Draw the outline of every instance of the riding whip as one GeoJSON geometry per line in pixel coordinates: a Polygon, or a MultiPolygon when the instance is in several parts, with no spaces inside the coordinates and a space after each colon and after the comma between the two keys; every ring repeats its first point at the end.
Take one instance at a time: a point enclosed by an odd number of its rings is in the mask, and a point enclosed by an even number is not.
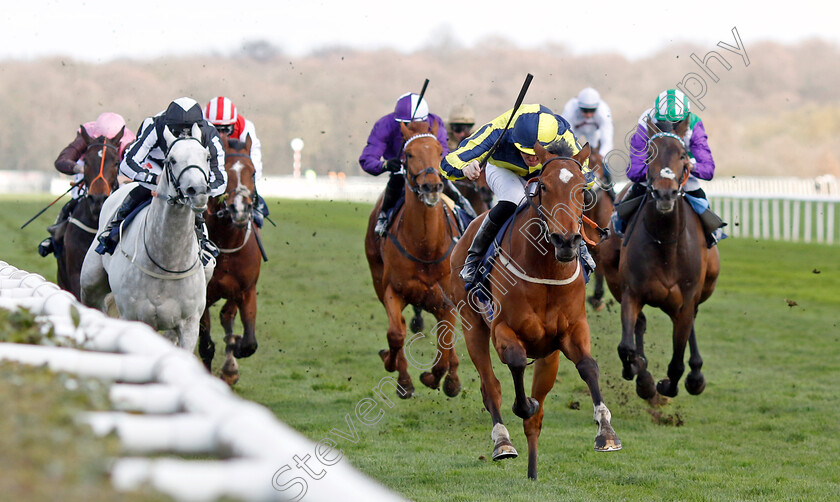
{"type": "Polygon", "coordinates": [[[74,188],[79,185],[83,184],[84,180],[78,180],[80,181],[71,183],[71,187],[57,198],[45,207],[23,224],[20,228],[21,229],[25,228],[26,226],[37,218],[62,198],[74,188]]]}
{"type": "Polygon", "coordinates": [[[501,134],[494,144],[493,144],[484,158],[479,165],[479,169],[484,169],[489,159],[497,149],[505,135],[518,109],[521,105],[524,99],[526,93],[533,78],[532,74],[528,73],[512,110],[511,116],[501,134]]]}

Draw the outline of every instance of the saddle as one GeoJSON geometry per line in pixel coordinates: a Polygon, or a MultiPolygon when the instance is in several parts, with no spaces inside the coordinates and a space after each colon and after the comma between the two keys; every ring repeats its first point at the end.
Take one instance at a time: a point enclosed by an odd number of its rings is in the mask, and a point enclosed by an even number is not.
{"type": "MultiPolygon", "coordinates": [[[[142,202],[133,210],[128,215],[121,223],[113,225],[110,231],[108,240],[111,242],[120,242],[122,228],[127,228],[136,217],[142,209],[151,204],[152,198],[147,200],[142,202]]],[[[97,252],[99,252],[100,248],[109,254],[113,253],[114,249],[106,249],[102,243],[97,248],[97,252]]]]}

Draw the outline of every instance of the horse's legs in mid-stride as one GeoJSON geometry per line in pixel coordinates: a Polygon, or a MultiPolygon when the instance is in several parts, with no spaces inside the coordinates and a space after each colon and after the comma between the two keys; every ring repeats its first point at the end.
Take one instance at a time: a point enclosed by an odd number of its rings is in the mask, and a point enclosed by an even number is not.
{"type": "Polygon", "coordinates": [[[408,364],[403,350],[406,334],[406,324],[402,312],[406,304],[404,300],[395,293],[390,283],[384,291],[383,302],[389,321],[387,335],[389,350],[381,350],[379,354],[384,363],[385,369],[390,372],[399,371],[398,383],[407,392],[403,393],[397,392],[398,396],[405,399],[409,398],[413,395],[414,387],[407,370],[408,364]]]}
{"type": "Polygon", "coordinates": [[[538,402],[526,394],[524,388],[524,374],[527,364],[527,359],[525,350],[515,333],[504,322],[500,322],[494,326],[494,344],[502,362],[509,367],[513,379],[515,394],[515,399],[512,407],[514,414],[523,419],[527,419],[533,416],[539,408],[538,402]]]}
{"type": "Polygon", "coordinates": [[[176,341],[179,347],[184,349],[191,354],[194,353],[198,340],[199,324],[203,310],[181,320],[177,331],[177,337],[176,341]]]}
{"type": "Polygon", "coordinates": [[[443,391],[448,397],[454,397],[461,391],[461,384],[457,372],[459,361],[455,351],[455,346],[458,338],[455,326],[456,318],[450,307],[444,304],[433,312],[437,321],[432,333],[436,338],[438,359],[430,372],[423,372],[420,377],[422,382],[430,388],[438,388],[441,378],[446,374],[443,391]]]}
{"type": "Polygon", "coordinates": [[[656,394],[656,387],[652,376],[647,368],[647,362],[644,350],[644,337],[646,330],[646,316],[641,310],[638,315],[634,329],[635,340],[636,344],[636,359],[638,367],[638,373],[636,377],[636,389],[637,395],[643,399],[649,400],[654,398],[656,394]]]}
{"type": "Polygon", "coordinates": [[[693,395],[699,395],[705,388],[705,379],[701,370],[703,363],[697,343],[694,325],[692,327],[688,342],[690,350],[689,365],[691,370],[689,374],[686,378],[685,385],[687,391],[693,395]]]}
{"type": "Polygon", "coordinates": [[[220,312],[220,321],[225,333],[224,337],[225,345],[225,358],[221,369],[220,376],[224,381],[230,385],[234,385],[239,379],[239,368],[235,356],[234,349],[240,337],[233,333],[233,327],[236,314],[238,310],[235,300],[227,299],[220,312]]]}
{"type": "MultiPolygon", "coordinates": [[[[254,286],[249,289],[244,291],[238,302],[240,320],[243,326],[243,336],[237,338],[236,342],[233,348],[233,353],[236,358],[247,358],[254,354],[258,346],[255,333],[255,329],[257,310],[256,287],[254,286]]],[[[231,325],[233,322],[233,316],[231,316],[231,325]]]]}
{"type": "Polygon", "coordinates": [[[556,378],[559,361],[559,350],[544,358],[537,359],[534,365],[534,371],[531,395],[539,404],[539,408],[534,416],[523,421],[524,430],[528,444],[528,478],[537,479],[537,453],[539,436],[541,431],[544,412],[544,404],[546,396],[553,388],[556,378]]]}
{"type": "Polygon", "coordinates": [[[210,304],[208,299],[208,303],[202,316],[199,325],[199,331],[198,350],[200,357],[208,371],[211,371],[212,360],[213,360],[215,353],[215,345],[211,336],[211,327],[210,304]]]}
{"type": "Polygon", "coordinates": [[[637,321],[642,307],[639,301],[626,291],[622,294],[621,309],[622,337],[618,349],[619,356],[623,366],[622,377],[626,380],[631,380],[639,373],[641,364],[638,354],[634,336],[636,332],[637,321]]]}
{"type": "Polygon", "coordinates": [[[588,386],[594,407],[594,420],[598,427],[598,432],[593,446],[596,451],[613,451],[622,449],[621,442],[611,425],[611,413],[603,401],[599,385],[599,369],[596,361],[590,355],[590,336],[588,324],[581,322],[561,341],[561,349],[568,359],[575,364],[580,376],[588,386]]]}
{"type": "Polygon", "coordinates": [[[101,256],[89,249],[80,280],[80,299],[84,305],[95,308],[107,314],[108,310],[106,299],[111,290],[108,280],[108,277],[103,265],[101,256]]]}
{"type": "Polygon", "coordinates": [[[604,304],[603,300],[604,294],[604,276],[603,272],[600,268],[596,268],[594,275],[595,280],[594,283],[594,290],[592,295],[587,298],[588,301],[595,311],[600,311],[604,309],[604,304]]]}
{"type": "Polygon", "coordinates": [[[500,411],[502,400],[500,384],[493,371],[489,348],[490,341],[489,330],[478,315],[471,311],[462,312],[462,323],[465,333],[465,340],[470,357],[479,374],[480,380],[480,388],[484,405],[491,417],[493,425],[491,437],[494,443],[494,449],[492,455],[492,460],[501,460],[507,458],[514,458],[519,455],[511,442],[509,432],[503,423],[500,411]]]}
{"type": "Polygon", "coordinates": [[[685,366],[684,359],[686,344],[693,329],[694,317],[694,309],[683,309],[678,315],[673,318],[673,352],[671,361],[669,363],[667,373],[668,377],[657,382],[657,391],[664,396],[675,397],[678,392],[678,383],[685,370],[685,366]]]}

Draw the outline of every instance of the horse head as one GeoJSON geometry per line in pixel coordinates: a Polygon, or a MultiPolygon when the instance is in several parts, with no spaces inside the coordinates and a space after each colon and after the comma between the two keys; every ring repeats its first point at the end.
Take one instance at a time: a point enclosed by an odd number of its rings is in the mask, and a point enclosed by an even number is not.
{"type": "Polygon", "coordinates": [[[166,196],[170,202],[183,204],[189,201],[190,208],[196,213],[201,213],[206,209],[209,196],[210,153],[208,148],[204,147],[201,141],[202,134],[199,124],[194,124],[189,134],[176,138],[168,127],[164,127],[164,137],[167,147],[167,151],[164,162],[165,176],[161,176],[158,188],[160,195],[166,196]]]}
{"type": "Polygon", "coordinates": [[[657,211],[663,214],[671,213],[676,206],[676,202],[683,193],[683,188],[689,177],[691,164],[683,140],[688,124],[688,118],[676,123],[659,121],[654,127],[649,118],[647,122],[648,136],[647,182],[649,191],[655,203],[657,211]]]}
{"type": "Polygon", "coordinates": [[[443,189],[443,183],[440,173],[439,166],[442,158],[443,150],[441,145],[437,138],[438,125],[436,121],[431,128],[426,121],[416,121],[409,123],[399,123],[405,141],[404,145],[406,176],[406,181],[410,190],[425,204],[430,207],[437,205],[440,200],[443,189]]]}
{"type": "Polygon", "coordinates": [[[255,168],[250,156],[252,143],[250,135],[246,136],[246,142],[230,139],[226,135],[222,135],[222,143],[225,149],[225,168],[227,172],[228,181],[226,191],[220,202],[221,209],[217,212],[217,216],[229,216],[236,227],[245,228],[251,220],[255,197],[255,168]]]}
{"type": "Polygon", "coordinates": [[[81,125],[80,132],[86,144],[86,150],[83,156],[84,166],[84,185],[86,189],[86,194],[92,201],[91,212],[98,214],[104,201],[118,186],[118,170],[120,159],[120,141],[125,131],[125,126],[112,138],[101,136],[95,138],[91,137],[85,128],[81,125]]]}
{"type": "Polygon", "coordinates": [[[538,142],[534,145],[535,152],[543,167],[540,176],[529,180],[526,192],[529,203],[536,211],[538,216],[542,222],[546,238],[555,247],[555,258],[561,262],[570,262],[577,259],[582,238],[581,233],[581,224],[587,184],[583,174],[583,164],[589,157],[591,150],[588,143],[576,154],[572,155],[572,148],[564,141],[556,141],[545,148],[538,142]]]}

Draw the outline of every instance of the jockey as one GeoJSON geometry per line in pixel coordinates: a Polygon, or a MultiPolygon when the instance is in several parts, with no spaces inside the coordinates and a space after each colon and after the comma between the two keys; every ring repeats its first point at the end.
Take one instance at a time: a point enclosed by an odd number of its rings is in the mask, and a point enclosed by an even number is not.
{"type": "Polygon", "coordinates": [[[211,99],[204,108],[204,118],[209,122],[214,125],[219,134],[227,134],[229,138],[245,142],[249,135],[252,142],[250,157],[255,169],[255,203],[253,211],[254,220],[258,227],[262,227],[264,217],[269,215],[269,210],[267,205],[260,195],[256,192],[256,182],[263,179],[263,169],[261,153],[261,143],[256,133],[254,124],[238,112],[236,107],[228,97],[218,96],[211,99]]]}
{"type": "Polygon", "coordinates": [[[710,248],[723,236],[719,229],[726,225],[709,207],[708,200],[697,179],[711,180],[714,174],[715,164],[707,140],[707,135],[700,117],[690,111],[690,102],[682,91],[671,89],[660,93],[656,99],[653,107],[644,111],[639,119],[636,131],[630,142],[630,163],[627,170],[627,176],[633,183],[623,198],[617,205],[613,216],[614,228],[619,235],[623,235],[625,225],[640,204],[647,188],[646,182],[648,147],[647,119],[664,131],[673,131],[682,121],[688,121],[687,130],[682,140],[691,163],[691,173],[684,187],[685,194],[696,199],[690,206],[699,214],[710,248]]]}
{"type": "MultiPolygon", "coordinates": [[[[110,112],[103,112],[95,121],[85,123],[78,129],[74,140],[61,151],[54,164],[56,169],[61,173],[74,176],[74,183],[78,183],[84,179],[84,164],[83,157],[88,147],[81,132],[81,127],[84,127],[89,136],[95,138],[102,136],[112,139],[122,130],[124,130],[120,143],[118,157],[121,158],[126,147],[136,139],[134,133],[125,128],[126,124],[124,119],[121,115],[110,112]]],[[[72,198],[62,208],[54,224],[48,228],[50,235],[39,244],[38,249],[39,254],[44,257],[54,252],[54,241],[62,235],[70,215],[83,194],[78,185],[71,192],[72,198]]]]}
{"type": "MultiPolygon", "coordinates": [[[[602,100],[597,90],[588,87],[581,90],[577,97],[571,99],[566,103],[562,115],[570,124],[573,132],[577,137],[584,136],[593,148],[599,144],[599,153],[604,159],[613,148],[614,127],[609,106],[602,100]]],[[[612,177],[605,165],[603,171],[605,180],[608,185],[612,185],[612,177]]]]}
{"type": "MultiPolygon", "coordinates": [[[[112,253],[118,243],[118,236],[111,238],[111,229],[119,224],[138,206],[152,197],[152,191],[156,189],[159,175],[163,172],[162,168],[167,148],[163,132],[165,126],[177,137],[189,134],[190,128],[195,124],[199,125],[202,133],[201,142],[209,150],[210,158],[209,189],[211,197],[221,195],[225,191],[227,179],[224,164],[224,151],[217,131],[210,123],[204,120],[200,105],[193,98],[181,97],[171,102],[166,110],[144,120],[140,128],[137,140],[128,148],[120,165],[120,173],[139,183],[131,192],[98,238],[100,243],[96,250],[100,254],[112,253]]],[[[196,233],[202,249],[214,256],[218,256],[218,248],[205,237],[203,215],[196,214],[196,233]]]]}
{"type": "Polygon", "coordinates": [[[461,104],[452,108],[449,115],[447,130],[448,136],[448,143],[449,151],[454,151],[464,139],[470,135],[475,122],[475,115],[473,110],[469,105],[461,104]]]}
{"type": "Polygon", "coordinates": [[[432,127],[437,124],[437,138],[443,149],[443,155],[449,153],[446,132],[442,119],[437,115],[429,113],[429,108],[425,99],[420,99],[419,94],[407,93],[398,98],[394,111],[382,117],[374,124],[359,160],[360,165],[365,172],[377,176],[388,170],[391,174],[385,190],[376,225],[374,230],[380,236],[384,235],[388,227],[389,212],[399,200],[405,180],[402,170],[402,155],[403,139],[399,123],[418,121],[425,121],[432,127]]]}
{"type": "MultiPolygon", "coordinates": [[[[471,244],[460,276],[468,287],[474,283],[478,266],[502,225],[514,214],[518,206],[525,198],[525,179],[540,175],[542,166],[532,146],[538,141],[544,146],[558,141],[570,146],[573,155],[580,151],[580,147],[567,121],[544,106],[537,104],[526,104],[519,107],[498,147],[488,160],[485,174],[488,185],[498,200],[480,226],[471,244]]],[[[459,148],[445,156],[441,164],[441,171],[450,180],[467,178],[475,181],[480,175],[480,163],[505,129],[513,111],[511,109],[481,127],[463,142],[459,148]]],[[[582,240],[581,252],[588,265],[594,270],[594,265],[582,240]]],[[[592,175],[584,166],[584,173],[588,182],[592,175]]]]}

